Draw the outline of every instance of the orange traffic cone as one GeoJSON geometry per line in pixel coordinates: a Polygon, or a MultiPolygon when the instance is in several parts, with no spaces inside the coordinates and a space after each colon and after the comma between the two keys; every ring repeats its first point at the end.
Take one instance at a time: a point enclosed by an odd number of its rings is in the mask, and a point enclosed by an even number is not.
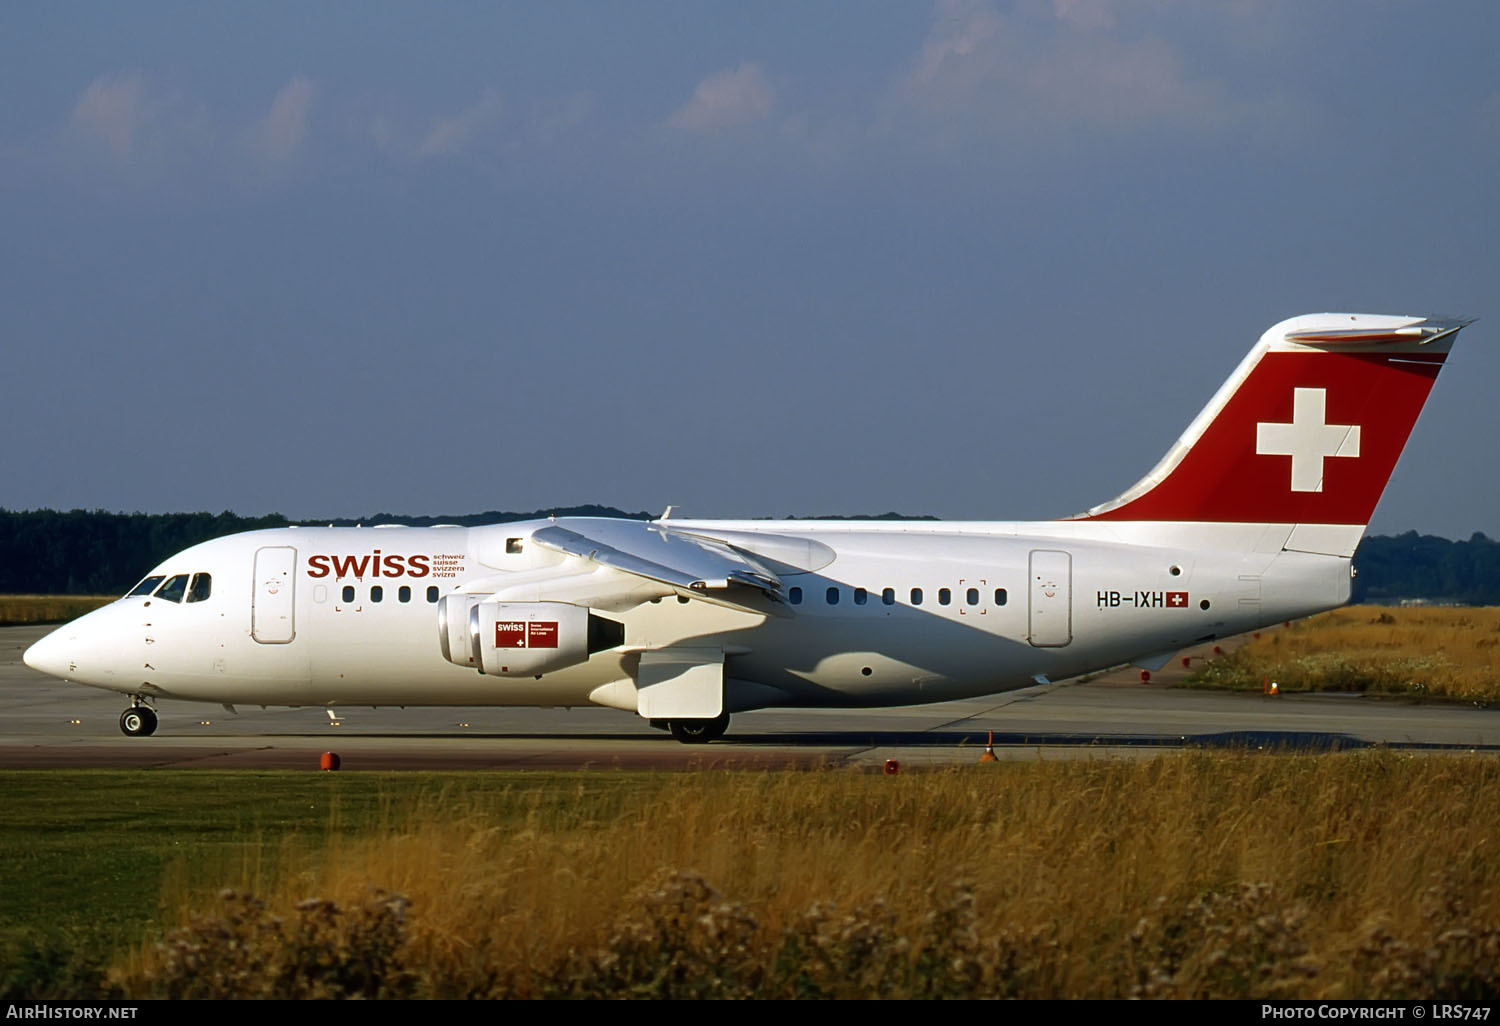
{"type": "Polygon", "coordinates": [[[988,731],[988,738],[986,747],[979,760],[980,763],[990,763],[999,762],[993,750],[993,731],[988,731]]]}

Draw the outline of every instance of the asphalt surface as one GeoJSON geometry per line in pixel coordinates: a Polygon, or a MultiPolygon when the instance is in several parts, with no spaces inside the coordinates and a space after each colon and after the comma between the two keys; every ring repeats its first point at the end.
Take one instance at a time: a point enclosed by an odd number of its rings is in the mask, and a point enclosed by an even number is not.
{"type": "MultiPolygon", "coordinates": [[[[1500,709],[1339,695],[1264,696],[1170,687],[1187,673],[1178,659],[1144,685],[1136,668],[1122,669],[1085,682],[1064,682],[978,699],[896,709],[860,710],[767,710],[736,715],[725,739],[706,746],[683,746],[629,714],[609,709],[451,708],[339,708],[337,724],[320,708],[240,708],[233,714],[216,705],[167,701],[159,704],[160,726],[151,738],[129,738],[120,733],[117,718],[128,702],[118,694],[50,679],[20,662],[24,648],[51,628],[0,627],[0,696],[9,712],[0,728],[0,768],[83,767],[317,768],[323,752],[337,752],[344,770],[519,768],[776,768],[829,765],[877,768],[894,759],[904,768],[976,762],[991,730],[1000,760],[1135,758],[1186,748],[1331,751],[1373,747],[1500,754],[1500,709]]],[[[1202,648],[1182,653],[1196,662],[1213,654],[1202,648]]]]}

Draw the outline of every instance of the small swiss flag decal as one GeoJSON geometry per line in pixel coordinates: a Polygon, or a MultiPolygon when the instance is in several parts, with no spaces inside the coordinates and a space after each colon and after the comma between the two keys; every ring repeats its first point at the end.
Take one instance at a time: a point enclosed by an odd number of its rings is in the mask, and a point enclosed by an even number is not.
{"type": "Polygon", "coordinates": [[[1183,608],[1187,606],[1188,602],[1188,592],[1166,592],[1166,605],[1170,608],[1183,608]]]}

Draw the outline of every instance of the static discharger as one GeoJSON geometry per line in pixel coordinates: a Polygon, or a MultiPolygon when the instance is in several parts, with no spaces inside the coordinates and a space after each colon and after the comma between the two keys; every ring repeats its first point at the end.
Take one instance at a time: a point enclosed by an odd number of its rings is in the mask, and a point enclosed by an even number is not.
{"type": "Polygon", "coordinates": [[[993,732],[991,729],[988,733],[986,747],[979,760],[980,763],[994,763],[998,761],[993,748],[993,732]]]}

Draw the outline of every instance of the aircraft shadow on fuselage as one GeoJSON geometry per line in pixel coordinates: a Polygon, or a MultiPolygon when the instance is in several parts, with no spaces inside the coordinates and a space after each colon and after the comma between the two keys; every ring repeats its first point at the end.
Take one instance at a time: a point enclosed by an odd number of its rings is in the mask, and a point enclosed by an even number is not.
{"type": "MultiPolygon", "coordinates": [[[[778,652],[773,673],[753,656],[730,655],[726,660],[726,676],[739,677],[744,666],[750,668],[744,679],[783,689],[796,696],[796,704],[825,708],[881,707],[889,703],[877,697],[884,691],[909,692],[914,681],[886,682],[880,691],[867,683],[858,694],[820,684],[812,680],[825,660],[851,654],[841,626],[864,619],[880,618],[889,622],[888,638],[872,633],[866,655],[905,665],[937,682],[968,676],[968,660],[963,655],[981,647],[996,666],[1044,665],[1059,678],[1080,672],[1077,659],[1067,646],[1040,647],[988,630],[985,621],[1004,615],[1025,624],[1025,606],[984,604],[985,615],[969,615],[956,578],[944,579],[936,573],[924,606],[902,602],[884,604],[878,587],[870,589],[866,603],[855,602],[853,584],[816,573],[806,573],[794,578],[804,597],[788,619],[766,610],[767,621],[758,629],[758,647],[778,652]],[[834,606],[825,606],[820,596],[836,590],[841,600],[834,606]],[[941,605],[937,594],[945,585],[952,590],[952,602],[941,605]],[[918,649],[928,654],[922,665],[908,662],[918,649]],[[821,619],[831,622],[827,632],[808,630],[821,619]],[[946,659],[933,653],[955,653],[956,659],[946,659]]],[[[1005,588],[1012,600],[1024,601],[1025,574],[1014,567],[976,564],[970,572],[993,582],[1019,582],[1020,588],[1005,588]]],[[[992,693],[1016,686],[1016,675],[997,671],[989,682],[981,681],[963,690],[970,694],[992,693]]],[[[724,635],[680,638],[681,646],[724,644],[724,635]]],[[[1111,652],[1105,662],[1118,662],[1111,652]]],[[[986,601],[992,587],[984,588],[986,601]]]]}

